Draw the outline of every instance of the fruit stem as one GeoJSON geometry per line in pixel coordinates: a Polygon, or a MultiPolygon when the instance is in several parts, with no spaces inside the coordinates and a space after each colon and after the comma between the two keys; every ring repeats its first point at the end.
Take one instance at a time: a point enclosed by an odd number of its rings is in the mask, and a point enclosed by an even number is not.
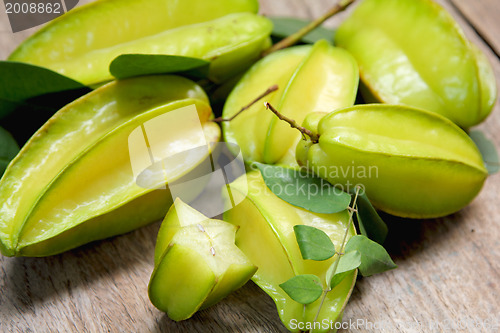
{"type": "MultiPolygon", "coordinates": [[[[355,208],[359,193],[361,187],[357,187],[355,196],[352,205],[349,210],[349,219],[343,239],[339,253],[334,264],[333,272],[332,276],[335,275],[341,256],[344,252],[344,250],[346,243],[348,233],[351,226],[353,222],[353,213],[355,212],[355,208]]],[[[317,312],[313,321],[313,323],[317,321],[322,307],[326,298],[327,294],[331,289],[329,286],[330,282],[326,281],[327,285],[323,292],[322,298],[317,312]]]]}
{"type": "Polygon", "coordinates": [[[279,86],[275,84],[269,88],[255,99],[252,101],[247,105],[243,107],[235,114],[229,118],[226,118],[218,117],[212,120],[212,121],[217,123],[224,122],[229,122],[231,121],[243,112],[248,109],[253,105],[266,96],[275,91],[278,90],[279,86]]]}
{"type": "Polygon", "coordinates": [[[315,29],[328,19],[338,13],[345,10],[348,6],[352,4],[355,0],[342,0],[337,3],[330,10],[320,17],[311,22],[310,23],[293,34],[285,38],[279,42],[273,45],[262,53],[262,57],[269,55],[271,53],[293,45],[297,43],[306,35],[310,32],[315,29]]]}
{"type": "Polygon", "coordinates": [[[264,104],[266,108],[272,111],[279,119],[288,123],[291,127],[296,129],[300,131],[304,137],[304,135],[306,135],[310,138],[313,143],[317,143],[319,140],[319,135],[314,133],[311,131],[302,126],[298,125],[296,121],[292,119],[287,117],[282,114],[272,106],[269,102],[265,102],[264,104]]]}

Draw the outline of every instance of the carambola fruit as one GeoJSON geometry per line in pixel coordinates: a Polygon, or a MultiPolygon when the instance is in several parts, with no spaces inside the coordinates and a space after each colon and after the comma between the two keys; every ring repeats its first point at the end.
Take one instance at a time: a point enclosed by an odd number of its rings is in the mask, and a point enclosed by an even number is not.
{"type": "Polygon", "coordinates": [[[188,319],[198,310],[211,306],[248,281],[257,269],[235,244],[235,234],[238,228],[231,224],[220,220],[210,219],[183,202],[178,198],[170,209],[163,222],[159,231],[155,251],[155,266],[149,285],[149,297],[153,304],[159,309],[167,313],[170,318],[177,321],[188,319]]]}
{"type": "MultiPolygon", "coordinates": [[[[256,63],[242,78],[228,97],[223,110],[223,118],[229,118],[254,99],[267,87],[277,84],[280,89],[265,98],[283,114],[295,120],[300,124],[308,113],[315,111],[329,111],[353,105],[355,99],[358,85],[358,67],[352,56],[343,50],[332,46],[322,39],[313,46],[297,46],[273,53],[256,63]]],[[[226,141],[238,144],[246,161],[255,161],[269,164],[280,163],[286,164],[295,163],[294,152],[296,143],[300,140],[300,134],[278,118],[264,107],[263,103],[257,103],[231,121],[223,123],[223,133],[226,141]]]]}
{"type": "Polygon", "coordinates": [[[362,185],[370,199],[377,208],[398,216],[414,218],[430,218],[444,216],[455,212],[466,206],[479,192],[488,174],[480,153],[474,143],[463,130],[449,120],[437,114],[404,106],[397,106],[381,104],[369,104],[351,107],[324,115],[311,114],[304,122],[304,126],[315,133],[319,134],[319,142],[303,141],[297,145],[297,155],[299,164],[307,167],[314,173],[335,185],[347,186],[362,185]]]}
{"type": "MultiPolygon", "coordinates": [[[[128,141],[129,135],[147,121],[171,111],[185,107],[195,105],[207,142],[217,142],[220,136],[219,125],[209,121],[212,114],[207,97],[200,87],[188,79],[174,76],[150,76],[111,82],[67,105],[56,113],[36,132],[10,164],[0,182],[0,247],[2,254],[10,256],[43,256],[58,253],[92,241],[128,232],[164,217],[172,201],[169,191],[138,186],[134,177],[128,141]]],[[[192,170],[207,157],[208,154],[198,154],[191,160],[179,158],[174,169],[170,170],[169,181],[178,180],[192,170]]],[[[166,151],[178,149],[189,145],[198,137],[186,129],[185,135],[178,138],[175,145],[168,141],[168,135],[154,143],[163,146],[166,151]]]]}
{"type": "Polygon", "coordinates": [[[19,46],[7,60],[31,63],[48,68],[85,84],[94,84],[113,79],[108,69],[112,60],[122,54],[163,54],[195,57],[211,61],[210,76],[214,81],[222,81],[249,67],[269,45],[269,36],[273,26],[268,19],[256,15],[259,3],[255,0],[138,0],[100,0],[76,9],[54,20],[19,46]]]}
{"type": "Polygon", "coordinates": [[[460,27],[444,9],[431,0],[364,0],[343,23],[336,32],[335,40],[337,45],[349,51],[358,61],[364,96],[368,102],[378,101],[390,104],[402,104],[424,109],[438,113],[448,118],[464,129],[473,126],[484,120],[492,110],[495,103],[497,92],[493,71],[485,55],[465,37],[460,27]]]}
{"type": "MultiPolygon", "coordinates": [[[[289,297],[279,285],[300,274],[314,274],[320,277],[324,288],[326,271],[337,257],[337,255],[325,261],[303,260],[292,228],[296,225],[307,225],[321,229],[329,235],[337,249],[340,248],[348,224],[349,216],[347,210],[333,214],[324,214],[314,213],[287,203],[272,193],[265,184],[260,173],[256,171],[251,171],[244,177],[239,178],[229,185],[233,197],[243,201],[233,208],[224,213],[224,220],[240,227],[236,236],[236,244],[259,269],[251,279],[274,300],[281,320],[288,329],[295,331],[291,325],[291,319],[300,322],[313,322],[321,301],[319,300],[305,306],[296,302],[289,297]]],[[[351,272],[341,283],[328,293],[317,320],[321,322],[325,320],[334,322],[341,319],[344,308],[348,300],[356,279],[356,272],[351,272]]],[[[355,234],[355,229],[351,226],[347,240],[355,234]]],[[[327,332],[329,329],[320,329],[313,332],[327,332]]]]}

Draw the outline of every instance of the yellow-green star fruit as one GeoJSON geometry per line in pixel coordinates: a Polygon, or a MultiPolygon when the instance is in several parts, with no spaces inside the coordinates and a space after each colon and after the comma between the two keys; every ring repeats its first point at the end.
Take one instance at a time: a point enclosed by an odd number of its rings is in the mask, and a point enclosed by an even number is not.
{"type": "MultiPolygon", "coordinates": [[[[279,89],[265,98],[284,115],[301,123],[308,113],[316,111],[329,111],[353,105],[358,87],[358,67],[353,57],[342,49],[334,47],[323,39],[312,46],[308,45],[291,47],[268,55],[253,66],[241,79],[229,96],[224,106],[223,117],[228,119],[257,97],[268,87],[277,84],[279,89]]],[[[255,161],[270,164],[278,163],[287,164],[295,164],[294,151],[296,143],[300,140],[300,134],[281,121],[260,103],[256,103],[231,121],[222,123],[225,141],[238,144],[242,151],[243,157],[248,162],[255,161]]]]}
{"type": "Polygon", "coordinates": [[[488,174],[480,153],[474,143],[466,133],[451,121],[437,114],[409,107],[380,104],[356,105],[355,106],[324,115],[309,115],[304,122],[304,126],[319,136],[319,142],[303,141],[297,145],[298,163],[332,184],[346,186],[362,185],[370,199],[377,208],[397,216],[415,218],[434,218],[454,213],[463,208],[473,200],[481,189],[488,174]]]}
{"type": "Polygon", "coordinates": [[[233,291],[244,285],[251,277],[257,269],[235,244],[235,234],[238,228],[231,224],[220,220],[210,219],[183,202],[178,198],[170,209],[161,226],[158,236],[155,251],[155,266],[149,285],[149,296],[152,303],[159,309],[167,313],[170,318],[176,321],[188,319],[197,311],[208,307],[216,303],[233,291]]]}
{"type": "Polygon", "coordinates": [[[485,119],[493,109],[498,94],[493,70],[486,57],[472,42],[468,40],[457,23],[440,5],[430,0],[364,0],[343,23],[336,32],[335,43],[349,51],[358,60],[363,94],[368,102],[377,101],[390,104],[402,104],[428,110],[445,116],[464,129],[476,125],[485,119]]]}
{"type": "MultiPolygon", "coordinates": [[[[291,299],[279,285],[300,274],[314,274],[320,278],[324,288],[326,288],[326,272],[337,256],[324,261],[303,260],[295,235],[293,227],[297,225],[308,225],[324,231],[334,243],[336,249],[340,249],[348,225],[349,217],[347,210],[332,214],[323,214],[311,212],[302,208],[294,206],[277,197],[266,185],[259,171],[251,171],[245,176],[240,177],[229,185],[234,200],[241,201],[238,205],[224,213],[224,220],[239,227],[236,237],[236,244],[259,269],[251,279],[274,300],[281,321],[291,332],[298,332],[298,327],[293,323],[313,323],[321,303],[320,299],[305,306],[291,299]]],[[[317,322],[335,322],[342,319],[342,315],[355,283],[357,271],[354,271],[328,293],[317,318],[317,322]]],[[[356,233],[352,225],[347,235],[347,241],[356,233]]],[[[311,332],[328,332],[329,328],[323,326],[311,332]]],[[[226,198],[229,208],[232,199],[226,198]]]]}
{"type": "Polygon", "coordinates": [[[113,79],[109,71],[109,66],[113,59],[122,54],[162,54],[193,57],[211,61],[210,78],[215,81],[223,81],[249,67],[270,44],[269,36],[272,29],[272,23],[266,18],[256,15],[258,8],[257,0],[104,0],[99,0],[75,9],[52,21],[39,31],[22,43],[10,56],[8,60],[28,63],[48,68],[87,85],[96,84],[113,79]]]}
{"type": "MultiPolygon", "coordinates": [[[[163,218],[172,202],[169,191],[152,186],[139,186],[133,170],[134,153],[139,153],[150,163],[147,144],[139,145],[142,149],[130,149],[130,134],[140,132],[140,143],[145,141],[141,129],[175,111],[177,116],[191,110],[199,123],[179,124],[183,131],[177,138],[166,134],[156,136],[155,141],[148,141],[163,154],[170,155],[197,145],[201,137],[209,143],[218,141],[220,137],[220,128],[210,120],[213,116],[207,97],[202,88],[190,80],[177,76],[160,75],[141,77],[111,82],[70,103],[57,112],[35,133],[9,165],[0,182],[0,250],[6,256],[45,256],[59,253],[89,242],[125,233],[163,218]]],[[[177,158],[175,162],[166,163],[163,172],[169,175],[168,182],[179,181],[199,172],[198,167],[210,157],[207,149],[201,153],[177,158]]],[[[165,188],[165,180],[160,184],[165,188]]]]}

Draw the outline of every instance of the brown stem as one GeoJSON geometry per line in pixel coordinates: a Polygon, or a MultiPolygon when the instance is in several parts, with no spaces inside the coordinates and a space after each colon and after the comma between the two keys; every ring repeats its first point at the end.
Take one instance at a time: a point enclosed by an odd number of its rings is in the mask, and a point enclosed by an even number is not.
{"type": "Polygon", "coordinates": [[[310,32],[315,29],[328,19],[338,13],[345,10],[348,6],[352,4],[355,0],[341,0],[326,13],[322,16],[313,21],[295,33],[285,38],[279,42],[275,44],[263,52],[262,55],[263,57],[268,55],[271,53],[296,44],[298,42],[306,35],[310,32]]]}
{"type": "Polygon", "coordinates": [[[279,119],[288,123],[291,127],[296,129],[300,131],[302,135],[306,135],[310,138],[313,143],[317,143],[319,139],[319,135],[314,133],[311,131],[302,126],[298,125],[296,121],[292,119],[287,117],[282,114],[272,106],[269,102],[265,102],[264,105],[265,105],[267,109],[271,110],[279,119]]]}
{"type": "Polygon", "coordinates": [[[231,121],[243,112],[248,109],[257,102],[266,96],[275,91],[278,90],[278,85],[274,85],[268,88],[268,89],[247,105],[242,108],[235,114],[229,118],[226,118],[218,117],[212,120],[212,121],[217,123],[224,122],[229,122],[231,121]]]}

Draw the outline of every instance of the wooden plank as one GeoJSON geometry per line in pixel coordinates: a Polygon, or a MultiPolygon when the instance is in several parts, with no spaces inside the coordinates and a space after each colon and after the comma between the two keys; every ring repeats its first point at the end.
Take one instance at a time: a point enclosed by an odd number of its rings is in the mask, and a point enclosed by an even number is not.
{"type": "MultiPolygon", "coordinates": [[[[0,258],[0,332],[9,331],[75,331],[94,332],[98,331],[223,332],[286,332],[278,318],[272,300],[251,282],[217,305],[195,315],[191,320],[180,323],[173,322],[151,305],[147,296],[147,285],[153,266],[153,252],[158,223],[129,234],[93,244],[50,258],[0,258]]],[[[430,221],[404,221],[386,216],[390,226],[388,249],[399,266],[396,270],[372,277],[359,279],[344,315],[345,323],[360,321],[360,325],[352,327],[344,332],[433,332],[448,331],[444,325],[459,324],[461,319],[479,323],[497,319],[500,312],[500,264],[500,221],[497,217],[500,212],[500,174],[490,178],[478,198],[466,209],[449,217],[430,221]]],[[[321,1],[291,0],[261,0],[263,13],[270,15],[315,17],[331,6],[335,0],[321,1]]],[[[5,16],[0,15],[0,56],[2,60],[31,31],[12,35],[5,16]]],[[[466,34],[486,52],[495,69],[496,77],[500,80],[500,64],[496,56],[448,2],[440,0],[464,28],[466,34]]],[[[481,127],[500,147],[500,116],[498,102],[495,111],[481,127]]],[[[482,7],[480,19],[486,22],[495,22],[498,17],[493,6],[499,6],[495,0],[481,0],[469,5],[482,7]]],[[[500,45],[500,38],[493,33],[488,38],[490,45],[500,45]]],[[[470,328],[462,331],[477,332],[493,332],[499,330],[470,328]]],[[[462,0],[453,0],[456,6],[469,13],[462,0]]],[[[478,22],[466,15],[478,31],[483,31],[478,22]]],[[[336,25],[343,16],[331,20],[328,25],[336,25]]],[[[500,31],[496,25],[492,32],[500,31]]]]}
{"type": "Polygon", "coordinates": [[[486,42],[492,47],[496,54],[500,57],[500,39],[498,35],[500,31],[500,2],[497,0],[478,0],[474,1],[466,0],[451,0],[451,2],[457,9],[469,22],[477,31],[486,42]]]}

